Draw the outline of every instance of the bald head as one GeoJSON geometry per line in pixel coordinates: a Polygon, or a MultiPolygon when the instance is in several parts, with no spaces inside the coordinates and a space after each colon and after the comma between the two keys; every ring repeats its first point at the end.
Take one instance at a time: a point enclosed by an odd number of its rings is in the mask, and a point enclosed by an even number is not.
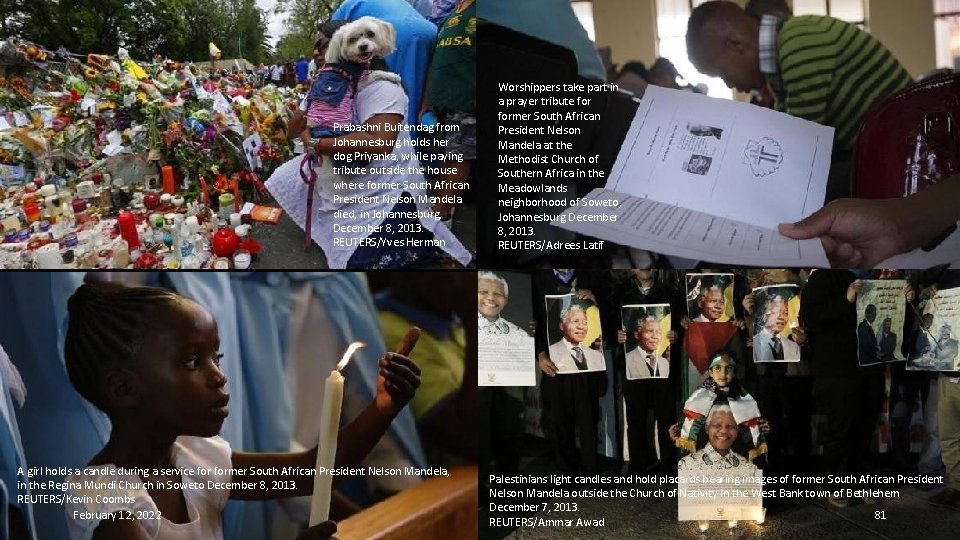
{"type": "Polygon", "coordinates": [[[700,72],[709,76],[722,78],[727,86],[744,92],[762,87],[765,79],[759,69],[759,22],[745,13],[738,4],[723,0],[716,0],[702,4],[693,10],[689,19],[686,37],[688,54],[691,62],[700,72]]]}

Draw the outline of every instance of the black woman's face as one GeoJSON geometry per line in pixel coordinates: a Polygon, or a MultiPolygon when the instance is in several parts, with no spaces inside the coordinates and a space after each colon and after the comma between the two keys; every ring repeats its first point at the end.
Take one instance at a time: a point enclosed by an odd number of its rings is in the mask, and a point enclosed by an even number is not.
{"type": "Polygon", "coordinates": [[[155,428],[171,434],[208,437],[218,434],[228,413],[227,402],[229,397],[225,390],[226,378],[219,367],[219,339],[216,321],[205,308],[189,300],[185,300],[158,308],[147,316],[147,326],[137,362],[137,374],[143,400],[140,407],[144,415],[143,421],[154,423],[155,428]]]}

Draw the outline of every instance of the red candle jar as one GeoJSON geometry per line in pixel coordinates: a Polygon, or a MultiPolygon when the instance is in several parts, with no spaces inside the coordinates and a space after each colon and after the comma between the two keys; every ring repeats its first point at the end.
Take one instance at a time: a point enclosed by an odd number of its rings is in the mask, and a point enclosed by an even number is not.
{"type": "Polygon", "coordinates": [[[34,197],[28,197],[23,199],[23,208],[27,221],[31,223],[39,220],[41,216],[41,211],[34,197]]]}
{"type": "Polygon", "coordinates": [[[222,227],[216,231],[212,239],[212,248],[214,253],[219,257],[231,257],[235,251],[239,248],[239,238],[231,227],[222,227]]]}
{"type": "Polygon", "coordinates": [[[153,192],[146,193],[143,198],[143,203],[145,207],[149,210],[154,210],[160,207],[161,201],[160,197],[157,193],[153,192]]]}
{"type": "Polygon", "coordinates": [[[89,215],[87,209],[87,204],[84,199],[76,198],[71,202],[75,218],[76,225],[81,225],[85,223],[89,220],[89,215]]]}
{"type": "Polygon", "coordinates": [[[118,216],[118,220],[121,236],[127,243],[130,250],[138,249],[140,245],[140,241],[134,216],[129,212],[124,211],[118,216]]]}

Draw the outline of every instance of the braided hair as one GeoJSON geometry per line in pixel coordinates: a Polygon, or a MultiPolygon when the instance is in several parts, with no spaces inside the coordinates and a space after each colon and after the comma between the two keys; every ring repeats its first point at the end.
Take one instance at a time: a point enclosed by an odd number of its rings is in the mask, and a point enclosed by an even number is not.
{"type": "Polygon", "coordinates": [[[172,305],[185,299],[181,296],[167,289],[148,287],[133,287],[110,283],[85,283],[78,288],[68,301],[69,322],[65,342],[65,357],[67,373],[72,384],[82,396],[100,409],[105,411],[106,401],[102,381],[108,370],[120,366],[128,366],[133,358],[139,351],[143,339],[146,314],[161,305],[172,305]]]}

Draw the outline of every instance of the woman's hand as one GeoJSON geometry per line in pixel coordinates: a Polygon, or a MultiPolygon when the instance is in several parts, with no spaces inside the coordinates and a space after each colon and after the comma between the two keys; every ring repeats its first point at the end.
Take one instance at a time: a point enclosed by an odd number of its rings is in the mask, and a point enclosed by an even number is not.
{"type": "Polygon", "coordinates": [[[668,341],[671,345],[675,343],[678,336],[677,332],[673,330],[670,330],[672,331],[667,332],[666,336],[668,341]]]}
{"type": "Polygon", "coordinates": [[[302,133],[306,130],[307,122],[304,112],[298,109],[293,112],[291,119],[287,123],[287,135],[290,140],[301,136],[302,133]]]}
{"type": "Polygon", "coordinates": [[[296,538],[296,540],[313,540],[332,539],[337,530],[337,524],[333,521],[326,521],[310,528],[296,538]]]}
{"type": "Polygon", "coordinates": [[[754,293],[751,292],[745,296],[742,301],[742,305],[747,313],[752,313],[755,303],[755,298],[754,293]]]}
{"type": "Polygon", "coordinates": [[[770,433],[771,429],[769,422],[765,418],[760,418],[758,422],[758,427],[760,432],[766,435],[770,433]]]}
{"type": "Polygon", "coordinates": [[[618,329],[617,334],[617,342],[621,345],[625,343],[627,337],[626,332],[622,329],[618,329]]]}
{"type": "Polygon", "coordinates": [[[681,318],[680,323],[682,328],[687,329],[689,326],[691,322],[689,316],[685,315],[681,318]]]}
{"type": "Polygon", "coordinates": [[[380,411],[390,416],[396,416],[402,409],[414,396],[421,382],[420,377],[421,371],[414,361],[406,356],[396,353],[388,352],[379,360],[379,369],[377,391],[375,402],[380,411]]]}

